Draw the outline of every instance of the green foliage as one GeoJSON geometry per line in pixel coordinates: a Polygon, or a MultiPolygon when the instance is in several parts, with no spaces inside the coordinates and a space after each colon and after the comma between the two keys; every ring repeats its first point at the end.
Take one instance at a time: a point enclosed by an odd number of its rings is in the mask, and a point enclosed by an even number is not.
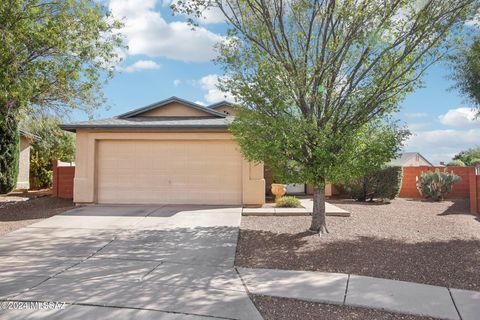
{"type": "Polygon", "coordinates": [[[12,113],[5,116],[0,115],[0,190],[0,194],[8,193],[15,188],[17,180],[19,167],[19,132],[16,119],[12,113]]]}
{"type": "MultiPolygon", "coordinates": [[[[118,51],[122,40],[117,31],[122,25],[111,17],[106,7],[95,0],[56,0],[52,1],[34,0],[0,0],[0,118],[4,119],[11,114],[47,114],[53,112],[64,116],[67,111],[81,109],[89,113],[103,102],[101,87],[105,80],[112,76],[115,62],[119,60],[118,51]]],[[[1,153],[5,156],[17,148],[18,140],[9,134],[1,134],[0,139],[1,153]]],[[[0,168],[4,188],[9,189],[15,172],[11,166],[14,160],[9,158],[0,168]]],[[[42,161],[34,157],[34,166],[42,161]]],[[[8,132],[3,122],[1,131],[8,132]]],[[[39,164],[43,169],[45,164],[39,164]]]]}
{"type": "MultiPolygon", "coordinates": [[[[477,35],[471,42],[464,46],[460,50],[456,50],[454,55],[451,56],[453,71],[452,78],[456,83],[455,88],[459,90],[477,109],[480,115],[480,36],[477,35]]],[[[480,150],[477,146],[477,152],[479,152],[480,150]]]]}
{"type": "Polygon", "coordinates": [[[75,158],[75,134],[66,132],[59,128],[60,119],[53,117],[40,117],[42,118],[29,119],[26,124],[30,133],[38,137],[32,143],[30,166],[30,185],[32,189],[50,188],[52,181],[52,160],[58,160],[68,162],[73,162],[75,158]]]}
{"type": "Polygon", "coordinates": [[[346,192],[349,192],[353,199],[360,201],[372,200],[375,198],[392,200],[399,194],[402,182],[403,171],[401,166],[387,166],[372,173],[357,179],[345,185],[346,192]]]}
{"type": "Polygon", "coordinates": [[[450,166],[463,167],[467,165],[461,160],[454,160],[450,161],[447,165],[448,166],[450,166]]]}
{"type": "Polygon", "coordinates": [[[470,165],[475,166],[479,166],[480,164],[480,158],[474,158],[470,161],[470,165]]]}
{"type": "Polygon", "coordinates": [[[300,203],[299,199],[293,196],[284,196],[277,200],[276,201],[276,207],[295,208],[301,207],[301,203],[300,203]]]}
{"type": "Polygon", "coordinates": [[[453,159],[455,160],[459,160],[463,161],[466,165],[475,165],[474,161],[480,159],[480,147],[476,146],[478,147],[471,148],[467,150],[462,151],[456,155],[455,155],[453,159]]]}
{"type": "Polygon", "coordinates": [[[230,128],[241,147],[242,152],[247,159],[254,161],[262,160],[274,173],[276,180],[285,183],[311,183],[315,186],[321,186],[325,180],[334,183],[340,183],[351,180],[374,171],[390,160],[400,149],[405,138],[409,135],[408,131],[391,123],[375,121],[358,129],[328,137],[324,130],[317,128],[315,124],[301,117],[292,117],[283,113],[273,117],[242,109],[230,128]]]}
{"type": "Polygon", "coordinates": [[[66,110],[79,109],[89,110],[103,101],[101,86],[105,78],[111,76],[113,71],[113,62],[118,60],[117,48],[121,46],[121,38],[116,31],[122,25],[111,17],[106,7],[97,1],[93,0],[44,1],[40,0],[9,0],[0,2],[0,23],[1,27],[0,68],[0,111],[7,109],[29,108],[28,112],[49,110],[61,113],[66,110]]]}
{"type": "Polygon", "coordinates": [[[452,186],[460,181],[460,177],[452,173],[444,172],[439,172],[427,171],[422,173],[420,178],[417,182],[417,188],[422,196],[426,198],[430,198],[434,201],[442,201],[445,195],[451,192],[452,186]]]}

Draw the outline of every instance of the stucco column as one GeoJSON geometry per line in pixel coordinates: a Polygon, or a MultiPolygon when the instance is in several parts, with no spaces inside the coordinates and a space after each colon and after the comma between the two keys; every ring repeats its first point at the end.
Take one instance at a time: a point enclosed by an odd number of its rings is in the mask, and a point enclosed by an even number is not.
{"type": "Polygon", "coordinates": [[[252,206],[262,206],[265,202],[265,186],[264,171],[264,167],[263,163],[256,164],[243,159],[242,170],[242,184],[243,182],[242,191],[243,197],[242,201],[243,205],[252,206]]]}

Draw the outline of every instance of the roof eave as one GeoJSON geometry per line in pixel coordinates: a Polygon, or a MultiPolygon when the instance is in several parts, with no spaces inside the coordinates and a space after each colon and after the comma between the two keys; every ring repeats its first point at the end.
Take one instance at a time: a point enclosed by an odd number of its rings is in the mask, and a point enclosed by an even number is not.
{"type": "Polygon", "coordinates": [[[147,106],[130,111],[117,116],[115,117],[122,119],[129,118],[142,113],[152,110],[156,108],[161,107],[170,103],[175,102],[181,103],[189,107],[217,116],[221,117],[225,117],[225,114],[197,104],[191,102],[177,97],[170,97],[170,98],[148,105],[147,106]]]}
{"type": "Polygon", "coordinates": [[[63,130],[71,132],[76,132],[77,129],[89,129],[96,130],[100,129],[111,130],[150,130],[154,131],[163,130],[199,130],[203,129],[208,130],[227,130],[229,126],[227,125],[181,125],[159,126],[137,126],[139,125],[131,126],[125,125],[121,126],[117,125],[63,125],[63,124],[59,126],[63,130]]]}

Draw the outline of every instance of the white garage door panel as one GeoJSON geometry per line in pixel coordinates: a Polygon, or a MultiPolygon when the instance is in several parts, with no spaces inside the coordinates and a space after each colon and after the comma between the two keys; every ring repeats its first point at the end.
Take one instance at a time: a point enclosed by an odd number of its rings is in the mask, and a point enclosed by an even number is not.
{"type": "Polygon", "coordinates": [[[241,204],[241,169],[242,159],[236,144],[231,141],[159,141],[137,140],[106,140],[98,142],[97,151],[97,202],[102,203],[166,203],[179,204],[183,203],[196,204],[241,204]]]}

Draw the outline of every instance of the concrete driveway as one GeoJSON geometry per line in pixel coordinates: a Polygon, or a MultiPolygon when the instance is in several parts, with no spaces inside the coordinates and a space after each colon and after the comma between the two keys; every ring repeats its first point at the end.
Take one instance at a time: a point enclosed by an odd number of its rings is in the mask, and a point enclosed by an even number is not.
{"type": "Polygon", "coordinates": [[[0,238],[0,289],[1,309],[14,307],[35,308],[48,306],[37,302],[59,302],[59,304],[50,303],[48,307],[65,307],[60,310],[0,310],[0,319],[40,319],[129,319],[261,319],[260,315],[249,298],[239,277],[233,267],[241,214],[241,207],[187,206],[98,206],[78,208],[21,229],[0,238]]]}

